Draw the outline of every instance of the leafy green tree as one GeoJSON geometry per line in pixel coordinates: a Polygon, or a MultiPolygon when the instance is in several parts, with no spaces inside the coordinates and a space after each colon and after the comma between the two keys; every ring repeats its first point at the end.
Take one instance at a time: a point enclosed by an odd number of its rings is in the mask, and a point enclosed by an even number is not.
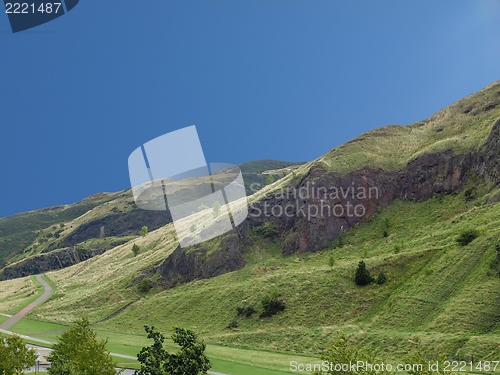
{"type": "Polygon", "coordinates": [[[371,276],[369,271],[367,270],[366,265],[364,261],[360,261],[357,268],[355,276],[355,281],[357,285],[364,286],[369,284],[373,281],[373,277],[371,276]]]}
{"type": "MultiPolygon", "coordinates": [[[[337,364],[343,365],[341,364],[357,363],[357,361],[362,361],[367,363],[376,364],[384,362],[384,360],[378,357],[378,351],[368,348],[362,349],[357,346],[350,343],[347,336],[342,332],[338,332],[331,343],[323,353],[321,354],[320,359],[334,365],[337,364]]],[[[391,375],[393,374],[385,369],[376,372],[373,369],[361,367],[356,370],[355,374],[360,375],[391,375]]],[[[335,366],[329,366],[329,368],[324,371],[314,372],[313,375],[344,375],[350,371],[340,368],[335,368],[335,366]]]]}
{"type": "Polygon", "coordinates": [[[221,205],[219,201],[215,201],[213,205],[213,217],[216,218],[219,216],[221,208],[221,205]]]}
{"type": "Polygon", "coordinates": [[[34,366],[37,358],[35,350],[27,348],[25,343],[20,337],[16,335],[5,338],[0,334],[0,374],[5,375],[10,375],[21,374],[24,369],[34,366]]]}
{"type": "Polygon", "coordinates": [[[132,251],[135,257],[136,256],[138,255],[140,251],[140,247],[136,244],[135,243],[132,247],[132,251]]]}
{"type": "Polygon", "coordinates": [[[148,233],[148,228],[147,226],[143,226],[141,229],[140,233],[142,237],[145,237],[148,233]]]}
{"type": "Polygon", "coordinates": [[[171,337],[174,342],[180,346],[180,350],[175,354],[170,354],[164,349],[163,344],[165,340],[164,335],[157,331],[152,327],[145,326],[145,330],[148,334],[148,339],[153,339],[153,344],[148,347],[144,347],[138,355],[138,359],[141,364],[141,368],[135,371],[134,375],[193,375],[206,374],[211,367],[209,360],[204,353],[207,346],[202,341],[198,341],[196,334],[192,331],[174,327],[174,332],[171,337]]]}
{"type": "Polygon", "coordinates": [[[274,182],[274,178],[273,175],[269,174],[268,174],[266,178],[266,185],[269,185],[273,183],[274,182]]]}
{"type": "Polygon", "coordinates": [[[58,341],[53,347],[53,351],[47,359],[52,364],[48,371],[52,375],[116,375],[115,364],[106,347],[107,341],[97,339],[96,334],[91,328],[88,318],[84,317],[79,319],[67,330],[60,336],[58,341]]]}

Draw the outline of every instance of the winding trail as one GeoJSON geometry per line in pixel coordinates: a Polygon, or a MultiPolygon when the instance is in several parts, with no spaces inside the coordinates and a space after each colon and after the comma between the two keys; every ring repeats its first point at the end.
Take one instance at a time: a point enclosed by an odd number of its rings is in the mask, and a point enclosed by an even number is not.
{"type": "Polygon", "coordinates": [[[52,289],[50,285],[43,279],[41,275],[37,275],[36,279],[43,287],[43,294],[32,303],[10,318],[0,325],[0,329],[7,330],[17,323],[36,307],[44,302],[49,298],[52,293],[52,289]]]}

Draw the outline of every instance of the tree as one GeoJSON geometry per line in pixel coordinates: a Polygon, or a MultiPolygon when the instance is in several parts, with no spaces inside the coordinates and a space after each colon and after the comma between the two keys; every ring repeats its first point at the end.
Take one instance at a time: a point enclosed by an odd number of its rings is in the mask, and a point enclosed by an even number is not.
{"type": "Polygon", "coordinates": [[[331,267],[333,267],[335,263],[335,260],[333,255],[330,255],[329,259],[328,260],[328,265],[331,267]]]}
{"type": "Polygon", "coordinates": [[[380,270],[380,271],[377,278],[377,284],[381,285],[387,282],[387,278],[384,271],[382,270],[380,270]]]}
{"type": "Polygon", "coordinates": [[[133,373],[136,375],[191,375],[206,374],[211,367],[209,360],[204,353],[206,346],[202,341],[198,341],[196,334],[192,331],[176,327],[174,327],[174,332],[171,337],[174,342],[180,346],[180,350],[175,354],[170,354],[164,349],[163,344],[165,340],[164,335],[157,331],[152,327],[145,326],[145,330],[148,334],[148,338],[154,341],[152,345],[148,347],[144,347],[138,355],[138,359],[141,364],[141,368],[133,373]]]}
{"type": "Polygon", "coordinates": [[[219,201],[215,201],[213,205],[213,217],[216,218],[219,216],[221,208],[221,205],[219,201]]]}
{"type": "Polygon", "coordinates": [[[364,286],[369,284],[373,281],[373,277],[371,276],[369,271],[367,270],[366,265],[364,261],[360,261],[357,268],[355,276],[355,281],[357,285],[364,286]]]}
{"type": "Polygon", "coordinates": [[[22,339],[16,335],[5,338],[0,334],[0,374],[7,375],[21,374],[24,369],[34,366],[37,358],[34,349],[28,349],[22,339]]]}
{"type": "Polygon", "coordinates": [[[52,364],[49,370],[49,374],[54,375],[79,375],[83,374],[90,375],[116,375],[115,364],[106,347],[108,341],[104,340],[99,341],[95,333],[90,327],[89,319],[85,317],[79,319],[67,330],[61,335],[58,341],[53,347],[53,351],[47,359],[52,364]]]}
{"type": "Polygon", "coordinates": [[[140,251],[140,247],[136,244],[135,243],[132,247],[132,251],[135,257],[136,256],[138,255],[140,251]]]}
{"type": "Polygon", "coordinates": [[[151,284],[149,279],[145,278],[143,279],[142,279],[139,285],[139,291],[144,293],[148,293],[149,292],[151,288],[151,284]]]}
{"type": "Polygon", "coordinates": [[[148,233],[148,228],[147,226],[143,226],[141,229],[140,233],[142,237],[145,237],[148,233]]]}
{"type": "Polygon", "coordinates": [[[274,182],[274,178],[273,175],[269,174],[268,174],[266,178],[266,185],[269,185],[273,183],[274,182]]]}
{"type": "MultiPolygon", "coordinates": [[[[377,351],[371,348],[366,348],[362,349],[355,345],[350,343],[348,337],[342,332],[338,332],[337,336],[336,336],[326,350],[321,354],[320,359],[325,362],[333,365],[312,374],[317,375],[344,375],[349,372],[349,364],[352,363],[356,364],[360,361],[371,364],[380,364],[388,361],[380,358],[377,351]],[[343,367],[347,365],[347,369],[343,367]],[[342,366],[339,369],[338,365],[342,366]]],[[[367,366],[361,366],[356,368],[355,374],[360,375],[391,375],[395,374],[385,368],[386,367],[380,369],[380,371],[375,371],[373,367],[371,368],[367,366]]]]}

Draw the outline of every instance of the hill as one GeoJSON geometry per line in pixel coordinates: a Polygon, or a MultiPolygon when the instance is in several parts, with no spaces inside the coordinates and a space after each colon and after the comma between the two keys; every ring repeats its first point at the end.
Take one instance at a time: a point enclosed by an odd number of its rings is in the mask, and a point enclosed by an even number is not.
{"type": "MultiPolygon", "coordinates": [[[[137,237],[142,226],[147,226],[151,231],[171,222],[170,212],[160,212],[139,210],[135,203],[130,189],[116,193],[100,193],[85,199],[77,203],[31,211],[7,217],[0,218],[0,271],[3,267],[8,266],[0,275],[0,279],[26,276],[69,266],[90,258],[120,244],[125,243],[137,237]]],[[[266,185],[266,173],[273,172],[278,180],[282,176],[282,172],[302,164],[268,159],[242,163],[240,167],[245,179],[248,196],[266,185]]]]}
{"type": "MultiPolygon", "coordinates": [[[[207,341],[210,357],[224,369],[235,363],[251,366],[253,372],[237,371],[231,373],[287,373],[290,360],[311,360],[319,355],[338,330],[346,331],[355,342],[378,349],[393,361],[401,361],[404,355],[416,347],[430,355],[442,353],[452,358],[494,360],[500,358],[500,224],[500,174],[500,81],[455,103],[423,121],[403,127],[394,125],[373,130],[296,169],[251,196],[249,220],[236,231],[199,245],[184,249],[178,248],[172,224],[162,226],[143,237],[137,237],[71,267],[48,273],[57,290],[49,301],[30,314],[32,321],[14,326],[14,331],[54,340],[56,332],[82,313],[88,315],[101,335],[109,338],[114,352],[136,354],[143,343],[143,325],[154,325],[167,331],[173,324],[194,329],[207,341]],[[354,274],[361,259],[376,278],[383,269],[388,281],[362,287],[354,284],[354,274]],[[263,298],[273,295],[285,303],[285,310],[271,317],[261,317],[263,298]],[[257,311],[250,316],[238,315],[237,309],[251,306],[257,311]],[[136,244],[142,249],[137,257],[130,250],[136,244]],[[140,288],[143,279],[152,287],[149,291],[140,288]],[[344,210],[341,216],[335,213],[334,206],[344,210]]],[[[0,312],[7,312],[22,304],[30,287],[29,279],[1,281],[0,312]]]]}

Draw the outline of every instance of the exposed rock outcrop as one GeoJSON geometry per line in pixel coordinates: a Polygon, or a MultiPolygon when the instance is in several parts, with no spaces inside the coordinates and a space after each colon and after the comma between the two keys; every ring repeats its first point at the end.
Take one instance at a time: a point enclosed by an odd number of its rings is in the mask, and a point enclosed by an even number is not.
{"type": "Polygon", "coordinates": [[[39,274],[49,271],[68,267],[91,258],[97,255],[104,253],[106,249],[97,249],[84,251],[74,248],[66,248],[60,250],[54,251],[46,254],[42,254],[11,265],[4,268],[0,274],[0,281],[10,279],[39,274]]]}
{"type": "Polygon", "coordinates": [[[249,244],[248,225],[242,224],[237,229],[225,234],[220,243],[218,239],[213,240],[185,248],[178,247],[161,265],[157,270],[162,276],[161,283],[166,287],[172,287],[180,283],[184,283],[198,279],[205,279],[213,277],[233,271],[243,267],[245,263],[243,254],[249,244]]]}
{"type": "Polygon", "coordinates": [[[474,175],[480,176],[489,182],[500,183],[500,119],[494,125],[486,142],[479,150],[457,155],[452,150],[436,153],[425,154],[412,160],[403,168],[395,172],[386,172],[382,170],[364,169],[341,175],[328,171],[317,165],[299,180],[286,189],[275,192],[250,207],[245,229],[225,236],[217,249],[212,249],[209,256],[204,243],[193,248],[184,249],[178,248],[165,261],[159,269],[168,287],[193,280],[212,277],[240,268],[245,264],[242,255],[250,241],[248,226],[257,227],[267,225],[273,228],[271,236],[281,241],[283,254],[288,255],[298,252],[314,252],[322,249],[341,234],[376,212],[378,207],[388,205],[396,199],[403,199],[423,201],[430,199],[436,194],[449,194],[462,189],[468,178],[474,175]]]}

